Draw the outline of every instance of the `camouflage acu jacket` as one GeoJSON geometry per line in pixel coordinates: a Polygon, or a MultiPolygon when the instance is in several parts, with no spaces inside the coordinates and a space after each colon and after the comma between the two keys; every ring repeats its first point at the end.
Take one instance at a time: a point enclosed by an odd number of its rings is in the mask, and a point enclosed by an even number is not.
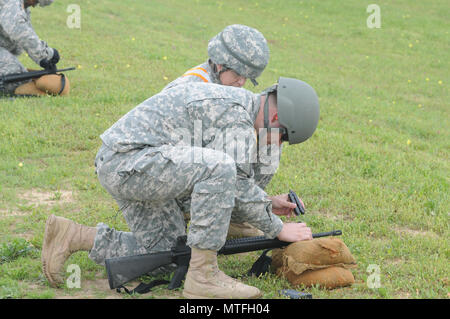
{"type": "MultiPolygon", "coordinates": [[[[273,238],[281,231],[282,223],[278,216],[272,214],[271,203],[263,189],[256,185],[254,178],[254,171],[252,163],[256,162],[256,137],[253,124],[259,109],[259,96],[245,89],[199,82],[193,83],[181,84],[161,92],[148,99],[127,113],[100,136],[105,145],[116,152],[124,152],[149,147],[161,147],[165,145],[187,145],[222,150],[236,161],[237,173],[237,185],[236,206],[240,209],[260,214],[260,229],[273,238]]],[[[128,170],[136,169],[136,163],[130,160],[128,170]]]]}
{"type": "Polygon", "coordinates": [[[38,64],[43,59],[49,59],[53,57],[53,49],[48,47],[47,43],[39,39],[31,24],[30,12],[29,8],[25,9],[24,6],[24,0],[0,0],[0,47],[4,48],[16,56],[20,55],[25,50],[33,61],[38,64]]]}

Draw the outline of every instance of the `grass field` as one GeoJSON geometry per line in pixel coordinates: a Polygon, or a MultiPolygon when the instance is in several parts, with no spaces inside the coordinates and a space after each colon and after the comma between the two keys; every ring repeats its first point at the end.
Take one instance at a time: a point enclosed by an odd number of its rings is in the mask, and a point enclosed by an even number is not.
{"type": "MultiPolygon", "coordinates": [[[[109,290],[104,269],[90,261],[85,252],[75,253],[67,263],[80,265],[82,277],[81,288],[50,288],[41,271],[40,252],[46,218],[53,213],[91,226],[104,222],[118,229],[127,230],[127,226],[115,203],[99,183],[94,172],[94,157],[101,142],[98,136],[130,109],[157,92],[187,69],[205,61],[208,40],[229,24],[239,23],[258,28],[267,38],[271,52],[270,62],[255,89],[250,82],[244,87],[255,92],[273,84],[279,76],[295,77],[310,83],[320,96],[321,114],[318,130],[305,144],[285,147],[279,171],[267,189],[268,194],[285,193],[291,187],[306,203],[307,213],[303,218],[316,232],[342,228],[343,238],[359,265],[352,271],[357,282],[353,286],[329,291],[316,288],[306,289],[316,298],[449,298],[449,90],[449,3],[443,0],[421,1],[376,1],[381,10],[381,28],[368,28],[366,7],[374,1],[347,0],[293,1],[185,1],[103,0],[91,1],[57,0],[51,7],[32,9],[33,22],[36,32],[62,55],[61,67],[76,66],[77,70],[67,74],[73,86],[69,98],[0,99],[0,298],[130,298],[109,290]],[[66,27],[67,5],[78,2],[81,9],[81,29],[66,27]],[[367,282],[372,275],[379,275],[381,288],[369,288],[367,282]],[[369,265],[378,265],[379,273],[368,272],[369,265]]],[[[264,291],[264,298],[279,298],[278,289],[291,288],[287,281],[270,274],[260,278],[243,279],[264,291]]],[[[240,275],[250,268],[257,254],[219,257],[221,268],[230,275],[240,275]]],[[[182,292],[157,288],[154,293],[132,298],[179,298],[182,292]]],[[[27,67],[37,68],[24,54],[20,59],[27,67]]]]}

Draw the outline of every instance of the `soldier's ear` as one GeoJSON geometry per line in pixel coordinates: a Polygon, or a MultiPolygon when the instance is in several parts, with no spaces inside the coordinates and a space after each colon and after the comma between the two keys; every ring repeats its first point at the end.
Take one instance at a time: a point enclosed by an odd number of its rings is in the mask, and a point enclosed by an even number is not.
{"type": "Polygon", "coordinates": [[[274,123],[278,121],[278,113],[274,113],[271,117],[271,123],[274,123]]]}

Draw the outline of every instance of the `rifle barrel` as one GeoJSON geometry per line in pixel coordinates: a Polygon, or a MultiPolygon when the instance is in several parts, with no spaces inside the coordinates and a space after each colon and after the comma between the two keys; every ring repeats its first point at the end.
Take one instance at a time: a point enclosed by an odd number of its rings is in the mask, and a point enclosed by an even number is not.
{"type": "Polygon", "coordinates": [[[291,243],[282,241],[275,239],[268,239],[263,236],[258,236],[256,237],[251,237],[227,240],[224,246],[219,250],[218,254],[226,255],[247,252],[260,250],[265,249],[281,248],[290,244],[291,243]]]}
{"type": "Polygon", "coordinates": [[[312,238],[317,238],[331,236],[337,236],[342,235],[342,231],[340,230],[332,230],[334,231],[326,232],[316,233],[312,235],[314,237],[312,238]]]}
{"type": "Polygon", "coordinates": [[[40,77],[44,75],[51,74],[55,74],[59,72],[61,72],[75,70],[75,67],[70,67],[72,68],[68,68],[57,70],[48,70],[34,71],[19,73],[3,75],[1,78],[3,83],[17,82],[21,81],[40,77]]]}
{"type": "MultiPolygon", "coordinates": [[[[263,236],[257,236],[255,237],[251,237],[227,240],[224,246],[219,250],[218,254],[226,255],[246,252],[269,249],[280,248],[284,247],[292,243],[283,241],[276,239],[268,239],[263,236]]],[[[331,236],[337,236],[342,235],[342,230],[334,230],[329,232],[324,232],[312,234],[312,238],[317,238],[331,236]]]]}

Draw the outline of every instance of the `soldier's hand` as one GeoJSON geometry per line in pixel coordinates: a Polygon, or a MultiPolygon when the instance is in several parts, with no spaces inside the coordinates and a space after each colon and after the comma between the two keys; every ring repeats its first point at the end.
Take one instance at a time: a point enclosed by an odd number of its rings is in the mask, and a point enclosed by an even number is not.
{"type": "Polygon", "coordinates": [[[284,215],[290,217],[294,215],[292,211],[296,208],[296,204],[289,201],[288,194],[281,194],[283,195],[272,196],[268,198],[272,201],[272,212],[277,215],[284,215]]]}
{"type": "Polygon", "coordinates": [[[50,60],[50,64],[51,62],[54,66],[55,65],[59,62],[60,58],[60,57],[59,53],[57,49],[53,48],[54,54],[53,52],[53,56],[50,60]]]}
{"type": "Polygon", "coordinates": [[[313,239],[312,237],[312,233],[311,228],[307,227],[305,223],[284,223],[281,231],[278,235],[277,238],[282,241],[291,242],[301,241],[305,240],[309,240],[313,239]]]}
{"type": "Polygon", "coordinates": [[[55,49],[53,47],[53,57],[50,59],[44,59],[40,61],[40,66],[47,70],[52,69],[56,69],[56,64],[59,62],[60,58],[59,52],[55,49]]]}

